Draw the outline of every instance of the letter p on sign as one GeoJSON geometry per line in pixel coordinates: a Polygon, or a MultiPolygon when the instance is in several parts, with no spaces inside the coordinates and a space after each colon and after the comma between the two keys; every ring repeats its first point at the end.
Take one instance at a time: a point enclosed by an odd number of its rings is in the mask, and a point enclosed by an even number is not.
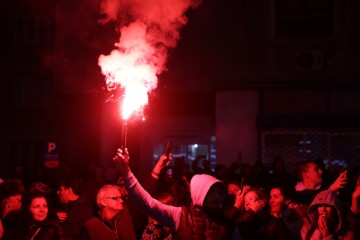
{"type": "Polygon", "coordinates": [[[53,152],[56,148],[56,143],[52,142],[49,142],[48,145],[48,153],[52,153],[52,150],[53,152]]]}

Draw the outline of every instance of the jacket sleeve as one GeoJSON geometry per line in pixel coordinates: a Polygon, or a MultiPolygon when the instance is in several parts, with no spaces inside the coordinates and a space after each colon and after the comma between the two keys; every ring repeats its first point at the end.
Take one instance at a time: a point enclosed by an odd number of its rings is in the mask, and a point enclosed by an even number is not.
{"type": "Polygon", "coordinates": [[[125,181],[125,185],[129,193],[130,198],[135,201],[137,205],[141,208],[151,217],[158,221],[167,226],[174,231],[178,229],[180,222],[180,217],[182,213],[182,207],[176,207],[164,204],[157,200],[151,197],[151,196],[140,184],[137,180],[134,175],[130,175],[125,181]]]}

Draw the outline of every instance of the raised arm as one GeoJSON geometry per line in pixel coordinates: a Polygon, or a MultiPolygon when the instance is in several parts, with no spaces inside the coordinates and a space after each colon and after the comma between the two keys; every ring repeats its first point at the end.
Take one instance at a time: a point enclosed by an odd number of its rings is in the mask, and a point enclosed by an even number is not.
{"type": "Polygon", "coordinates": [[[140,184],[134,175],[129,167],[129,154],[126,148],[124,154],[122,149],[118,149],[116,154],[113,160],[124,179],[125,185],[128,191],[129,195],[147,214],[156,220],[168,226],[175,231],[179,228],[180,218],[182,211],[181,207],[177,207],[166,205],[151,197],[151,196],[140,184]]]}
{"type": "Polygon", "coordinates": [[[162,170],[163,169],[169,165],[172,159],[172,155],[171,152],[168,156],[165,154],[161,155],[159,159],[155,165],[151,173],[151,176],[156,179],[158,179],[160,174],[162,170]]]}

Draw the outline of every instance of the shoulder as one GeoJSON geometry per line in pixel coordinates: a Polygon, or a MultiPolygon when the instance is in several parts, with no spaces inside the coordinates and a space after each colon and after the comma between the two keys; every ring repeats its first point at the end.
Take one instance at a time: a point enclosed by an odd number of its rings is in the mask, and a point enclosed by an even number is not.
{"type": "Polygon", "coordinates": [[[93,217],[91,218],[84,223],[84,225],[88,227],[89,226],[95,225],[101,223],[100,219],[97,217],[93,217]]]}

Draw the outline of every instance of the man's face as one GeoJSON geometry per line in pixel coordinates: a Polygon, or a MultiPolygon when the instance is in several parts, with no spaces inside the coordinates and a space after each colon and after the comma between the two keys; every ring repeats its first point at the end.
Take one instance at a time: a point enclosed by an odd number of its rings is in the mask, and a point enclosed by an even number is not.
{"type": "Polygon", "coordinates": [[[309,182],[310,181],[313,185],[320,185],[322,182],[322,170],[314,163],[309,163],[309,166],[307,172],[306,171],[305,176],[309,182]]]}
{"type": "Polygon", "coordinates": [[[209,189],[208,193],[207,193],[203,203],[204,208],[208,209],[209,210],[217,210],[221,209],[221,206],[224,199],[223,198],[220,184],[215,184],[209,189]]]}
{"type": "Polygon", "coordinates": [[[231,183],[229,184],[228,185],[228,195],[232,195],[236,196],[236,195],[240,189],[240,187],[238,185],[231,183]]]}
{"type": "Polygon", "coordinates": [[[70,188],[67,188],[63,186],[60,186],[60,187],[57,192],[58,198],[59,198],[59,202],[63,204],[68,204],[68,203],[70,199],[70,188]]]}
{"type": "Polygon", "coordinates": [[[119,189],[115,187],[108,189],[103,198],[104,204],[105,207],[110,210],[120,211],[124,209],[123,201],[121,193],[119,189]]]}

